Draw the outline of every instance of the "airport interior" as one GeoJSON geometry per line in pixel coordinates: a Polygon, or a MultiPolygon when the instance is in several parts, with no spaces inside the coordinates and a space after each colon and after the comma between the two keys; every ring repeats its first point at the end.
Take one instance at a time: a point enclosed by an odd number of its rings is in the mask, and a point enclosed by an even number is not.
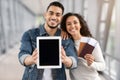
{"type": "MultiPolygon", "coordinates": [[[[79,14],[82,15],[88,24],[90,30],[93,36],[100,44],[104,58],[106,65],[106,67],[104,71],[101,72],[97,72],[101,75],[101,80],[120,80],[120,76],[119,72],[120,72],[120,46],[120,26],[119,28],[120,22],[119,23],[120,17],[120,0],[0,0],[0,80],[22,80],[22,78],[24,67],[20,64],[18,60],[18,56],[20,45],[20,41],[22,36],[24,32],[32,28],[40,26],[38,25],[44,23],[44,17],[43,15],[46,9],[50,2],[54,1],[58,1],[62,3],[64,5],[65,9],[64,14],[68,13],[69,12],[74,12],[79,14]]],[[[70,78],[67,79],[70,80],[70,78]]]]}

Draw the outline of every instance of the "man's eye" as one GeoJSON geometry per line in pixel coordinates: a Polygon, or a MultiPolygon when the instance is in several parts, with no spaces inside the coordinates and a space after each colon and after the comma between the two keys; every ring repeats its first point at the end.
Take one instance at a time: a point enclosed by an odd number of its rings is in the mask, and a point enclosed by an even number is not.
{"type": "Polygon", "coordinates": [[[71,25],[69,22],[67,25],[71,25]]]}
{"type": "Polygon", "coordinates": [[[53,13],[49,13],[49,15],[53,15],[53,13]]]}
{"type": "Polygon", "coordinates": [[[58,17],[62,15],[58,14],[56,16],[58,17]]]}
{"type": "Polygon", "coordinates": [[[56,16],[59,17],[63,14],[60,13],[56,13],[56,16]]]}
{"type": "Polygon", "coordinates": [[[53,15],[53,12],[49,12],[49,15],[53,15]]]}

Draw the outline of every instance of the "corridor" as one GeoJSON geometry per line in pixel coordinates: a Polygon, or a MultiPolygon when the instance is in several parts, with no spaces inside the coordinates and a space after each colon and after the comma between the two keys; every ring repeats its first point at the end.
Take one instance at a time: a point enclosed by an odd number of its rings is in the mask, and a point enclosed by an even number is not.
{"type": "MultiPolygon", "coordinates": [[[[120,73],[120,55],[119,57],[120,49],[120,36],[117,34],[120,34],[120,8],[120,0],[0,0],[0,80],[22,80],[22,78],[24,67],[19,63],[18,58],[18,54],[20,46],[20,40],[24,32],[32,28],[38,27],[39,24],[43,24],[45,19],[44,20],[44,15],[43,15],[49,3],[53,1],[57,1],[61,2],[64,6],[65,7],[64,14],[68,13],[69,12],[74,12],[79,14],[82,15],[88,24],[90,30],[93,36],[100,44],[106,64],[106,68],[103,72],[102,70],[103,75],[100,75],[102,80],[120,80],[119,71],[120,73]]],[[[68,76],[68,80],[70,80],[69,78],[68,76]]]]}

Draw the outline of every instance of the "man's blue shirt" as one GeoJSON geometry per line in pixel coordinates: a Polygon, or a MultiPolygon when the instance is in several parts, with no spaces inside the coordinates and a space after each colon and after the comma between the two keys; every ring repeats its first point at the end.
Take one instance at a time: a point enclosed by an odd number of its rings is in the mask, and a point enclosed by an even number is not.
{"type": "MultiPolygon", "coordinates": [[[[49,35],[46,31],[44,27],[44,25],[40,25],[40,27],[38,28],[31,29],[25,32],[22,37],[20,51],[18,55],[19,60],[21,64],[25,66],[25,70],[24,72],[23,79],[21,80],[42,80],[44,69],[37,69],[36,65],[35,64],[33,65],[28,66],[24,65],[24,61],[25,59],[28,55],[32,55],[33,52],[36,47],[36,38],[39,36],[49,36],[49,35]]],[[[72,59],[73,63],[71,67],[69,68],[72,69],[77,67],[77,57],[76,52],[73,41],[71,40],[73,39],[68,39],[66,40],[62,40],[62,45],[65,50],[67,56],[68,56],[72,59]]],[[[52,69],[52,74],[53,80],[66,80],[65,67],[62,63],[62,68],[52,69]]],[[[62,31],[58,28],[54,36],[60,36],[61,32],[62,31]]]]}

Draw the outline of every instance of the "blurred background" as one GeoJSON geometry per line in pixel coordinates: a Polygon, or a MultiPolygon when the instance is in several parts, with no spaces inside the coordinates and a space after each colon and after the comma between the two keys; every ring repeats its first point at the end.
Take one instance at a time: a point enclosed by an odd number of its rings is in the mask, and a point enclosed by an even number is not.
{"type": "Polygon", "coordinates": [[[50,2],[54,1],[58,1],[62,3],[63,4],[65,8],[65,12],[64,14],[68,12],[75,12],[81,14],[87,22],[92,33],[96,40],[97,39],[98,40],[102,49],[103,53],[106,63],[106,68],[103,72],[99,72],[104,79],[105,80],[120,80],[119,71],[120,73],[120,55],[119,57],[120,51],[120,26],[119,28],[120,22],[120,0],[0,0],[0,80],[21,80],[23,74],[23,70],[24,68],[18,61],[17,57],[19,50],[20,44],[20,40],[23,33],[27,30],[34,27],[38,27],[40,23],[41,24],[44,23],[44,19],[43,14],[45,11],[50,2]]]}

